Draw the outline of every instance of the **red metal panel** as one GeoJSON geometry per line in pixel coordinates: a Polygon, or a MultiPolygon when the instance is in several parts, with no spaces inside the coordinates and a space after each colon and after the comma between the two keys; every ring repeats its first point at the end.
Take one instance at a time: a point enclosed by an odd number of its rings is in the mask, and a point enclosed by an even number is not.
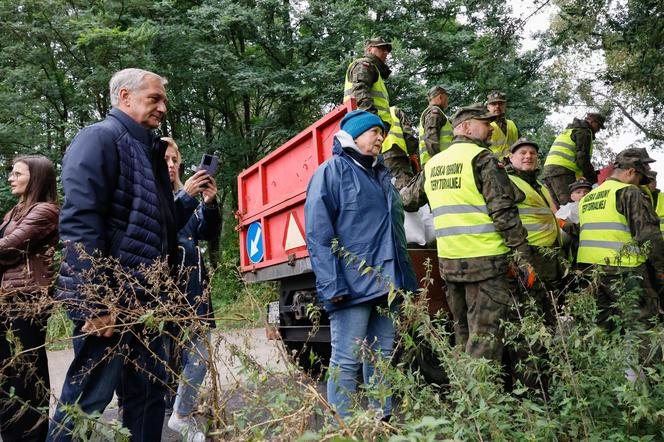
{"type": "Polygon", "coordinates": [[[332,156],[333,135],[339,130],[339,124],[344,115],[356,107],[354,100],[336,108],[261,160],[239,174],[238,179],[238,228],[240,232],[240,243],[241,271],[245,272],[286,262],[290,259],[296,259],[308,256],[306,247],[299,247],[288,251],[284,250],[285,235],[291,212],[295,213],[296,218],[302,229],[304,219],[303,208],[306,197],[306,188],[311,177],[319,165],[332,156]],[[263,260],[256,264],[250,262],[246,248],[246,236],[248,225],[259,220],[262,224],[265,253],[263,260]]]}

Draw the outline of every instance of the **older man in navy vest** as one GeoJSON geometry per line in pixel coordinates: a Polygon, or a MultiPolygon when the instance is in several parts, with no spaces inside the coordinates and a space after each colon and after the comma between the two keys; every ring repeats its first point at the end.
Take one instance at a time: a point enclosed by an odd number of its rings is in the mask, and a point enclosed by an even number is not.
{"type": "Polygon", "coordinates": [[[190,199],[180,199],[176,204],[173,199],[164,154],[166,146],[152,131],[160,126],[167,109],[166,79],[152,72],[131,68],[114,73],[110,83],[111,110],[106,119],[81,130],[71,143],[63,159],[62,176],[64,200],[60,218],[60,235],[65,245],[55,296],[66,303],[69,316],[74,320],[74,359],[67,373],[59,404],[49,430],[49,440],[72,440],[72,419],[68,419],[64,406],[77,404],[84,413],[102,412],[111,400],[116,387],[123,398],[123,425],[131,431],[131,441],[160,441],[164,415],[165,374],[163,340],[157,333],[144,330],[139,326],[121,326],[117,311],[140,311],[141,307],[158,300],[141,270],[169,257],[177,246],[176,233],[197,206],[195,195],[203,189],[207,180],[202,171],[195,175],[197,186],[190,199]],[[94,259],[112,258],[132,280],[100,274],[94,259]]]}

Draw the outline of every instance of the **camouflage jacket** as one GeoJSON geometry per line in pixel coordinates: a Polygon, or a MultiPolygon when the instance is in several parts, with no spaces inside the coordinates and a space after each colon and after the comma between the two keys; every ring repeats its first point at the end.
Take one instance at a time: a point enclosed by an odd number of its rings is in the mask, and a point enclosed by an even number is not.
{"type": "Polygon", "coordinates": [[[373,85],[378,79],[379,72],[384,82],[388,78],[391,72],[387,65],[377,57],[371,54],[368,54],[363,57],[353,61],[349,69],[348,74],[349,80],[352,84],[352,94],[356,100],[358,109],[365,110],[377,115],[377,110],[374,105],[370,90],[373,85]]]}
{"type": "MultiPolygon", "coordinates": [[[[661,232],[659,228],[659,218],[654,209],[649,198],[636,186],[630,186],[616,191],[616,208],[618,212],[625,216],[629,225],[631,235],[635,241],[641,244],[649,242],[648,255],[648,259],[649,263],[653,268],[660,279],[664,278],[664,240],[661,232]]],[[[609,266],[603,266],[610,270],[621,271],[621,268],[612,268],[609,266]]]]}
{"type": "MultiPolygon", "coordinates": [[[[410,120],[406,114],[402,109],[397,107],[396,110],[396,115],[399,119],[406,144],[407,150],[409,155],[416,154],[418,151],[418,140],[416,136],[415,131],[410,120]]],[[[382,154],[386,158],[397,156],[405,156],[405,153],[399,148],[395,149],[393,148],[382,154]]]]}
{"type": "MultiPolygon", "coordinates": [[[[476,186],[485,198],[488,212],[498,233],[502,236],[505,243],[511,250],[517,250],[526,261],[530,260],[532,254],[526,240],[527,232],[521,223],[516,206],[514,190],[503,165],[495,157],[489,149],[475,157],[473,167],[476,186]]],[[[499,256],[458,259],[448,259],[440,258],[440,267],[446,280],[457,282],[476,282],[507,273],[509,265],[509,259],[504,255],[499,256]]],[[[402,201],[407,210],[412,211],[427,203],[426,195],[424,191],[424,174],[420,173],[412,179],[408,185],[401,190],[402,201]]],[[[486,143],[460,136],[456,136],[454,142],[470,142],[486,147],[486,143]]]]}
{"type": "Polygon", "coordinates": [[[423,138],[429,156],[432,157],[440,151],[439,138],[440,130],[447,122],[447,118],[439,107],[430,105],[424,111],[421,118],[424,131],[423,138]]]}
{"type": "MultiPolygon", "coordinates": [[[[557,279],[560,274],[560,264],[559,266],[560,250],[558,247],[554,248],[530,246],[532,256],[530,262],[539,277],[545,281],[552,281],[557,279]]],[[[541,183],[537,180],[538,170],[530,172],[516,170],[510,163],[506,167],[508,174],[517,176],[525,181],[537,192],[543,196],[541,183]]],[[[520,203],[524,201],[526,197],[525,193],[513,183],[513,188],[515,196],[515,203],[520,203]]]]}
{"type": "MultiPolygon", "coordinates": [[[[505,116],[506,115],[501,116],[495,120],[495,122],[504,134],[507,134],[507,120],[505,116]]],[[[511,121],[515,124],[517,131],[517,139],[520,138],[520,131],[514,120],[511,121]]]]}
{"type": "MultiPolygon", "coordinates": [[[[566,129],[573,129],[571,136],[576,145],[576,162],[586,179],[592,183],[597,183],[597,174],[591,162],[591,154],[590,149],[591,143],[594,139],[594,135],[588,122],[584,120],[580,120],[575,118],[572,123],[568,125],[566,129]]],[[[549,165],[544,168],[543,176],[548,177],[574,173],[565,167],[554,165],[549,165]]]]}

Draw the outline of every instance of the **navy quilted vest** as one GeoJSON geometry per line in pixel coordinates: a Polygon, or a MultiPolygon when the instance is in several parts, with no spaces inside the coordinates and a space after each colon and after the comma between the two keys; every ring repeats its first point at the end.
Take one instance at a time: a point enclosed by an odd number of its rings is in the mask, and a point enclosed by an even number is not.
{"type": "Polygon", "coordinates": [[[167,241],[162,232],[162,227],[156,179],[152,169],[151,148],[138,141],[125,132],[117,141],[119,164],[119,174],[113,200],[110,225],[118,232],[112,240],[109,255],[119,258],[120,262],[123,266],[135,267],[141,264],[150,265],[158,258],[162,256],[162,243],[167,241]]]}

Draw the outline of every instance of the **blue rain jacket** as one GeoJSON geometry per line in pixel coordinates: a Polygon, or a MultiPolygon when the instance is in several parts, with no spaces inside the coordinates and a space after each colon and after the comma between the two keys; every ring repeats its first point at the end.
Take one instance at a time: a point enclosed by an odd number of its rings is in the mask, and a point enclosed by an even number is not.
{"type": "Polygon", "coordinates": [[[353,138],[345,132],[341,131],[335,135],[332,158],[323,163],[315,172],[308,186],[305,207],[306,241],[316,279],[316,284],[319,298],[328,312],[383,297],[389,293],[389,280],[397,287],[412,291],[417,290],[417,282],[406,246],[403,209],[399,194],[391,182],[391,175],[380,157],[371,169],[366,169],[350,157],[342,148],[354,146],[353,138]],[[349,264],[331,252],[332,239],[337,239],[340,246],[357,256],[357,262],[349,264]],[[382,270],[378,276],[374,271],[364,275],[358,267],[361,260],[366,260],[366,264],[382,270]],[[337,296],[343,296],[342,301],[333,303],[329,300],[337,296]]]}

